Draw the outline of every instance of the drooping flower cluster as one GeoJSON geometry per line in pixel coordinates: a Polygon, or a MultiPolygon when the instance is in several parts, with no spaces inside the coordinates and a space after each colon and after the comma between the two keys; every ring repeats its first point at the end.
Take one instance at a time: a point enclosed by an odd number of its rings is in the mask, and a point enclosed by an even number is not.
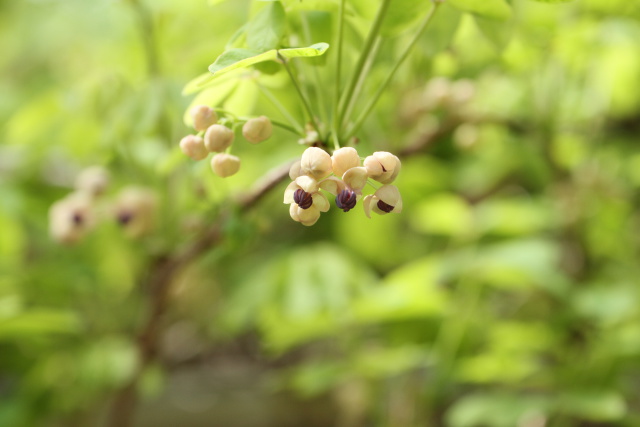
{"type": "Polygon", "coordinates": [[[75,181],[75,190],[64,198],[53,203],[49,211],[49,232],[52,238],[59,243],[66,244],[74,244],[80,241],[101,222],[110,220],[115,221],[128,237],[137,238],[151,231],[154,227],[154,219],[156,208],[156,194],[152,190],[141,187],[125,187],[116,196],[115,201],[104,200],[104,196],[109,186],[110,177],[107,170],[101,167],[93,166],[80,172],[75,181]]]}
{"type": "MultiPolygon", "coordinates": [[[[233,128],[234,120],[226,119],[219,120],[217,113],[210,107],[205,105],[199,105],[192,108],[190,112],[194,129],[198,131],[198,135],[186,135],[180,142],[180,147],[184,154],[197,161],[207,158],[210,152],[215,153],[211,160],[211,168],[215,174],[221,177],[230,177],[239,171],[241,162],[240,158],[227,152],[234,142],[235,135],[233,128]]],[[[243,137],[252,144],[257,144],[270,138],[272,133],[272,123],[266,115],[246,120],[242,128],[243,137]]]]}
{"type": "Polygon", "coordinates": [[[363,165],[356,149],[349,147],[336,149],[331,156],[319,147],[310,147],[304,151],[300,160],[292,165],[289,175],[292,181],[285,190],[284,203],[290,205],[290,216],[296,221],[308,226],[315,224],[322,213],[328,211],[330,204],[327,198],[320,190],[323,190],[333,195],[337,207],[345,212],[351,211],[362,197],[363,190],[370,179],[384,184],[371,195],[364,196],[363,203],[365,214],[369,217],[372,210],[378,214],[399,213],[402,209],[402,200],[396,186],[388,185],[396,179],[401,167],[401,163],[397,156],[387,152],[376,152],[365,159],[363,165]]]}

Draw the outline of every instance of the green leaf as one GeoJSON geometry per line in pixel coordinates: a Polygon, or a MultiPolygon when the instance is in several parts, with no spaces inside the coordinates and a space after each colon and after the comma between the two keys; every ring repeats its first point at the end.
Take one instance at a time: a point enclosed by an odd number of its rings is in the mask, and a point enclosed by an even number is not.
{"type": "Polygon", "coordinates": [[[480,1],[476,0],[449,0],[450,4],[462,11],[471,13],[489,18],[501,20],[507,20],[511,15],[511,10],[508,4],[503,0],[484,0],[480,1]]]}
{"type": "Polygon", "coordinates": [[[504,22],[486,18],[481,16],[474,16],[477,26],[485,37],[495,46],[498,51],[505,49],[512,37],[513,29],[511,22],[504,22]]]}
{"type": "Polygon", "coordinates": [[[277,47],[285,31],[286,15],[282,4],[278,1],[269,3],[263,8],[262,8],[249,24],[246,31],[246,39],[249,49],[257,51],[265,51],[277,47]]]}
{"type": "Polygon", "coordinates": [[[236,69],[250,66],[265,61],[274,61],[278,60],[278,55],[284,58],[307,57],[314,57],[323,55],[330,46],[326,43],[317,43],[307,47],[282,49],[278,50],[274,49],[261,53],[253,50],[245,49],[232,49],[225,52],[218,57],[214,63],[209,66],[209,71],[215,76],[210,76],[207,80],[199,82],[199,85],[204,85],[208,81],[215,77],[236,69]]]}
{"type": "Polygon", "coordinates": [[[572,1],[574,0],[529,0],[543,3],[567,3],[572,1]]]}
{"type": "Polygon", "coordinates": [[[407,30],[414,25],[424,17],[428,11],[428,8],[425,8],[425,3],[421,0],[392,0],[381,29],[382,36],[394,36],[407,30]]]}

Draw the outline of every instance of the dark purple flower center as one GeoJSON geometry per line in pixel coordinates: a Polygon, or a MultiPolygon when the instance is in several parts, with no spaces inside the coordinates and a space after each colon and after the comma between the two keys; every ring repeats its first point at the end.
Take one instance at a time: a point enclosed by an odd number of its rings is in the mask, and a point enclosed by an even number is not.
{"type": "Polygon", "coordinates": [[[386,213],[389,213],[393,211],[394,208],[395,207],[388,204],[387,204],[381,200],[380,199],[377,203],[377,207],[382,211],[386,213]]]}
{"type": "Polygon", "coordinates": [[[312,196],[311,194],[306,192],[302,189],[297,189],[294,193],[294,200],[296,204],[298,204],[299,207],[303,209],[307,209],[311,207],[313,202],[312,196]]]}
{"type": "Polygon", "coordinates": [[[76,226],[81,226],[84,222],[84,218],[82,214],[78,212],[74,212],[71,219],[72,219],[73,224],[76,226]]]}
{"type": "Polygon", "coordinates": [[[133,214],[130,212],[124,211],[117,214],[117,221],[123,226],[128,224],[133,218],[133,214]]]}
{"type": "Polygon", "coordinates": [[[347,212],[356,206],[356,193],[351,190],[345,189],[340,192],[337,196],[335,200],[336,202],[336,206],[346,212],[347,212]]]}

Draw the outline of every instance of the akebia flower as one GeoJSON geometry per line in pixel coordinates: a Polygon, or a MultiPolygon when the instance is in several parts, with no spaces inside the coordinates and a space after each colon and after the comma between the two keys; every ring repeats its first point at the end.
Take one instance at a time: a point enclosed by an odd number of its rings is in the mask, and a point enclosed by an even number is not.
{"type": "Polygon", "coordinates": [[[110,178],[109,172],[104,168],[100,166],[91,166],[81,171],[76,178],[75,185],[75,189],[92,197],[101,196],[107,188],[109,184],[110,178]]]}
{"type": "Polygon", "coordinates": [[[129,237],[134,238],[140,237],[153,229],[155,225],[155,221],[157,202],[157,198],[155,193],[149,189],[141,187],[126,187],[119,193],[115,203],[113,212],[115,219],[129,237]]]}
{"type": "Polygon", "coordinates": [[[234,132],[226,126],[218,124],[213,124],[205,131],[204,141],[206,148],[211,152],[223,152],[231,145],[234,139],[234,132]]]}
{"type": "Polygon", "coordinates": [[[383,185],[372,195],[365,196],[363,200],[363,205],[366,216],[370,218],[370,212],[373,211],[381,215],[389,213],[400,213],[402,210],[402,199],[398,188],[392,185],[383,185]]]}
{"type": "Polygon", "coordinates": [[[204,105],[198,105],[193,107],[190,111],[190,115],[193,121],[193,127],[198,131],[204,131],[212,125],[216,123],[218,119],[217,115],[213,109],[208,106],[204,105]]]}
{"type": "Polygon", "coordinates": [[[242,131],[244,138],[252,144],[256,144],[261,142],[270,138],[272,134],[272,124],[268,117],[264,116],[259,117],[250,119],[243,126],[242,131]]]}
{"type": "Polygon", "coordinates": [[[328,211],[330,205],[326,197],[320,191],[319,183],[314,178],[305,175],[301,175],[294,180],[286,189],[284,195],[284,204],[290,204],[290,216],[296,221],[301,223],[306,226],[314,225],[320,216],[320,213],[328,211]]]}
{"type": "Polygon", "coordinates": [[[339,177],[342,177],[345,172],[350,169],[356,167],[360,166],[360,158],[355,148],[349,147],[344,147],[338,149],[334,151],[331,157],[332,163],[332,169],[334,174],[339,177]]]}
{"type": "Polygon", "coordinates": [[[211,161],[211,165],[213,172],[217,175],[221,177],[228,177],[233,175],[239,171],[240,165],[240,158],[236,156],[224,153],[220,153],[213,156],[211,161]]]}
{"type": "Polygon", "coordinates": [[[85,193],[76,192],[54,203],[49,210],[49,230],[51,237],[59,243],[70,244],[76,243],[84,237],[88,230],[92,228],[95,222],[91,196],[85,193]]]}
{"type": "Polygon", "coordinates": [[[195,135],[186,135],[180,142],[180,148],[184,154],[188,156],[194,160],[202,160],[208,156],[209,152],[205,146],[203,138],[195,135]]]}
{"type": "Polygon", "coordinates": [[[388,184],[394,181],[401,169],[401,163],[398,157],[388,152],[374,152],[373,155],[367,157],[364,161],[364,166],[367,170],[369,177],[383,184],[388,184]]]}
{"type": "Polygon", "coordinates": [[[313,178],[319,180],[331,174],[332,170],[332,163],[331,156],[325,151],[317,147],[309,147],[303,152],[300,163],[300,172],[313,178]]]}

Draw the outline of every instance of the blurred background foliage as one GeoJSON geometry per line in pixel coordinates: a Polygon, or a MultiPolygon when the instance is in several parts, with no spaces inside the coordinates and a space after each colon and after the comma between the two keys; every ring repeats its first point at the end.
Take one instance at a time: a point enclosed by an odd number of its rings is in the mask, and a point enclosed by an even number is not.
{"type": "MultiPolygon", "coordinates": [[[[512,0],[508,20],[464,13],[446,2],[358,135],[361,156],[379,150],[406,153],[397,183],[404,197],[404,213],[367,219],[359,208],[346,215],[334,208],[309,229],[291,221],[282,201],[283,183],[246,214],[234,213],[224,220],[222,241],[184,269],[174,281],[163,326],[159,358],[144,366],[139,378],[138,426],[512,426],[640,426],[640,215],[638,210],[640,179],[640,7],[636,2],[589,0],[551,4],[512,0]],[[435,133],[434,141],[416,152],[409,149],[435,133]],[[468,103],[453,99],[475,92],[468,103]]],[[[156,266],[153,261],[190,241],[266,171],[302,153],[293,136],[279,130],[264,145],[237,147],[243,162],[241,173],[223,181],[182,155],[176,143],[188,131],[182,115],[195,97],[180,95],[185,84],[204,71],[257,6],[246,1],[0,0],[0,379],[0,426],[99,426],[112,395],[132,381],[140,364],[135,337],[150,302],[141,284],[156,266]],[[140,240],[127,239],[114,224],[102,223],[77,246],[60,246],[48,237],[48,207],[70,192],[77,172],[97,163],[113,173],[109,197],[128,184],[153,188],[160,200],[156,232],[140,240]]],[[[250,78],[239,78],[200,93],[196,99],[242,114],[283,118],[250,78]]],[[[362,98],[375,91],[411,34],[423,9],[403,9],[404,0],[395,0],[394,12],[362,98]]],[[[287,2],[291,32],[308,22],[311,42],[334,42],[337,1],[287,2]]],[[[365,0],[348,2],[344,73],[355,59],[375,9],[365,0]]],[[[334,49],[325,57],[298,63],[300,77],[316,101],[331,90],[334,49]]],[[[260,77],[261,83],[302,119],[304,113],[282,72],[260,77]]]]}

